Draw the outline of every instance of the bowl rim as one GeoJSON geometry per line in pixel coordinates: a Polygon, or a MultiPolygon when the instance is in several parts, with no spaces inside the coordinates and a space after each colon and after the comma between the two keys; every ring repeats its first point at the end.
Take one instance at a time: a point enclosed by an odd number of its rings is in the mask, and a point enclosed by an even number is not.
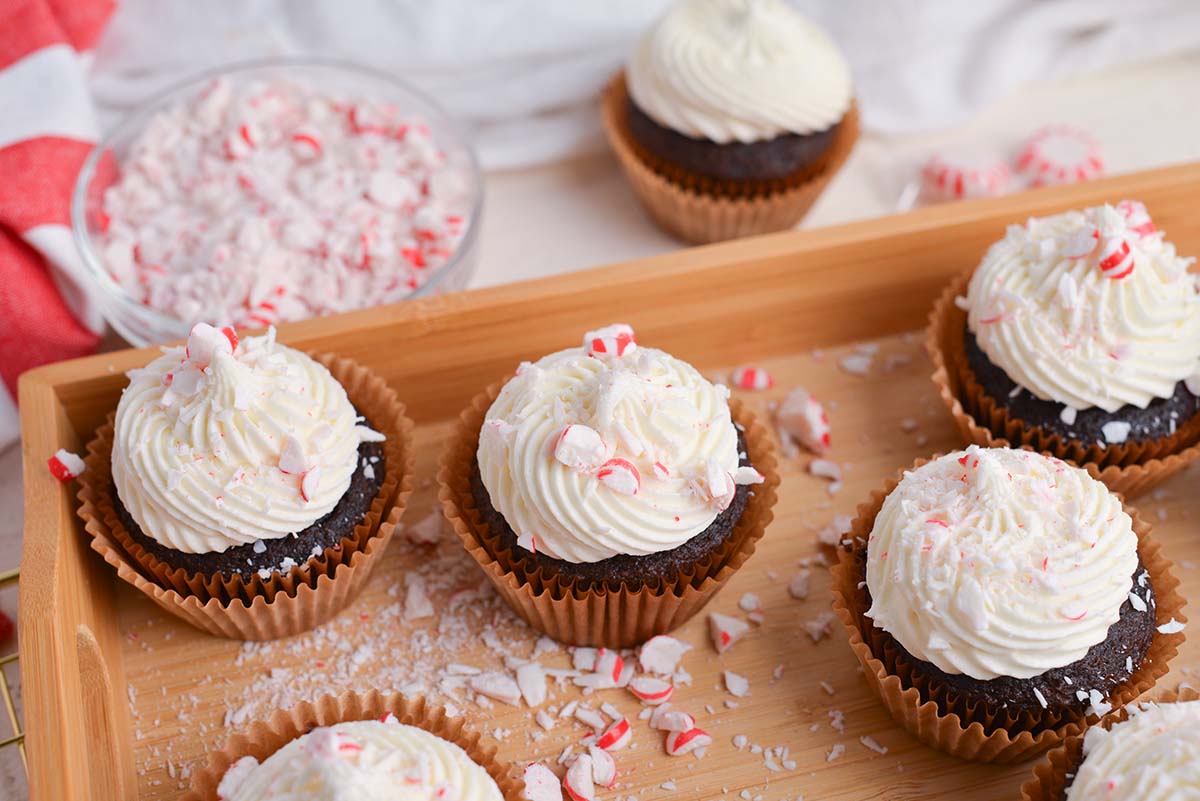
{"type": "Polygon", "coordinates": [[[69,216],[73,242],[87,274],[103,297],[96,300],[106,322],[131,345],[140,346],[159,344],[132,334],[120,315],[129,314],[156,328],[180,331],[179,338],[186,336],[189,323],[137,300],[115,281],[104,267],[99,251],[87,225],[87,192],[102,155],[111,150],[113,142],[144,129],[150,118],[172,101],[181,100],[215,78],[245,75],[257,71],[292,67],[321,69],[366,77],[387,83],[424,103],[438,119],[439,128],[447,131],[466,154],[468,170],[473,182],[470,215],[466,229],[451,258],[409,295],[395,303],[425,296],[435,292],[473,251],[480,227],[486,191],[484,176],[473,141],[463,125],[426,92],[380,68],[344,59],[307,56],[288,56],[239,60],[190,73],[153,93],[128,112],[95,143],[81,166],[72,187],[69,216]]]}

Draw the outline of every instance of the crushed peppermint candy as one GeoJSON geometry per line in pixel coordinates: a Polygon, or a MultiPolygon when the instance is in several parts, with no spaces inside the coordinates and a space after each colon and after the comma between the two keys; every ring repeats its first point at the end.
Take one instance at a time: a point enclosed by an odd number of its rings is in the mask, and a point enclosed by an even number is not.
{"type": "Polygon", "coordinates": [[[731,382],[735,388],[755,391],[768,390],[774,387],[775,382],[771,374],[762,368],[746,365],[735,368],[731,375],[731,382]]]}
{"type": "Polygon", "coordinates": [[[60,448],[57,452],[46,461],[50,472],[60,482],[67,482],[79,476],[87,469],[83,459],[76,454],[60,448]]]}
{"type": "Polygon", "coordinates": [[[1177,620],[1173,616],[1168,622],[1157,627],[1158,631],[1163,634],[1174,634],[1182,632],[1185,628],[1186,624],[1177,620]]]}
{"type": "Polygon", "coordinates": [[[472,195],[467,159],[445,153],[426,122],[392,103],[338,95],[294,79],[243,81],[217,77],[193,98],[156,113],[136,140],[116,182],[105,191],[97,222],[100,258],[114,280],[137,301],[186,322],[207,319],[254,327],[392,302],[408,297],[454,258],[470,222],[472,195]]]}
{"type": "Polygon", "coordinates": [[[775,411],[775,421],[781,435],[789,441],[793,440],[810,451],[819,455],[828,451],[831,446],[831,429],[826,411],[820,403],[802,387],[795,387],[784,399],[775,411]]]}

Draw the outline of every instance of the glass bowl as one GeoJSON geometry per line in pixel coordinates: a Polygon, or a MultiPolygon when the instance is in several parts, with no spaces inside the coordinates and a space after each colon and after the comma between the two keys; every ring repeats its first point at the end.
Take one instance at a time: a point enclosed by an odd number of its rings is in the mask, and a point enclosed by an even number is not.
{"type": "Polygon", "coordinates": [[[113,277],[103,263],[98,234],[104,193],[153,115],[196,96],[215,78],[227,78],[236,83],[279,77],[295,80],[336,93],[392,103],[424,120],[447,159],[445,168],[461,185],[470,214],[460,242],[447,263],[431,272],[408,298],[462,290],[475,271],[484,195],[483,181],[477,158],[463,130],[430,98],[387,73],[352,63],[317,59],[274,59],[240,63],[211,70],[186,79],[152,98],[116,126],[98,144],[85,161],[76,180],[71,202],[71,221],[74,238],[103,315],[116,332],[132,345],[141,346],[185,339],[194,320],[183,320],[153,308],[128,293],[113,277]]]}

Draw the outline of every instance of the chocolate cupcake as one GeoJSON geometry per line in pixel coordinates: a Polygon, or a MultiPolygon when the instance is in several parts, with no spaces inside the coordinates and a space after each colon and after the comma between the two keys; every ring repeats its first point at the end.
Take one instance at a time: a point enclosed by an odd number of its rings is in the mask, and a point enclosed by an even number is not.
{"type": "Polygon", "coordinates": [[[908,470],[880,502],[863,506],[836,573],[835,598],[865,667],[882,670],[880,690],[891,710],[928,743],[966,758],[1021,758],[1060,739],[1062,731],[1129,701],[1165,670],[1169,644],[1158,629],[1165,613],[1176,614],[1181,602],[1144,525],[1124,509],[1118,497],[1084,471],[1055,458],[1028,451],[969,447],[908,470]],[[917,693],[910,701],[901,700],[911,687],[917,693]],[[960,750],[960,741],[979,740],[960,750]]]}
{"type": "Polygon", "coordinates": [[[1100,725],[1090,728],[1084,737],[1071,738],[1034,769],[1034,776],[1022,786],[1022,801],[1089,801],[1094,798],[1112,801],[1142,801],[1146,799],[1200,799],[1200,699],[1200,694],[1187,686],[1176,692],[1165,693],[1156,700],[1130,705],[1100,725]]]}
{"type": "Polygon", "coordinates": [[[933,322],[951,342],[936,348],[935,358],[953,378],[946,394],[997,438],[1028,445],[1083,465],[1126,467],[1169,456],[1200,442],[1200,300],[1195,278],[1187,269],[1193,259],[1181,258],[1154,226],[1140,203],[1125,202],[1037,219],[1015,226],[991,248],[971,277],[957,314],[943,301],[933,322]]]}
{"type": "MultiPolygon", "coordinates": [[[[563,597],[669,595],[684,585],[703,586],[706,601],[724,567],[736,567],[763,528],[776,481],[764,433],[748,415],[734,416],[726,387],[711,384],[694,367],[664,352],[638,346],[629,326],[617,325],[586,334],[582,347],[569,348],[520,366],[513,378],[473,406],[484,414],[464,416],[463,433],[443,461],[443,500],[446,511],[470,550],[509,591],[516,590],[507,577],[526,583],[531,607],[518,606],[528,619],[559,616],[569,630],[615,630],[622,621],[579,619],[552,604],[563,597]],[[532,601],[545,589],[551,598],[544,607],[532,601]]],[[[629,644],[673,624],[644,617],[629,620],[628,632],[599,644],[629,644]]],[[[560,638],[587,638],[559,630],[560,638]]]]}
{"type": "Polygon", "coordinates": [[[857,134],[849,69],[832,38],[781,0],[682,0],[669,9],[644,36],[605,103],[609,135],[642,200],[658,220],[691,241],[704,241],[787,227],[797,222],[829,176],[845,157],[857,134]],[[698,197],[727,199],[731,205],[703,210],[698,220],[683,220],[688,204],[647,179],[643,169],[698,197]]]}

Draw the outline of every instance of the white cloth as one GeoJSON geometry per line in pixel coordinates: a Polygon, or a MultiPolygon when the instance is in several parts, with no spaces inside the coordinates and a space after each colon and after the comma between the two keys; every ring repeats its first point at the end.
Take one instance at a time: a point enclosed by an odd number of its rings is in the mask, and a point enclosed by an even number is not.
{"type": "MultiPolygon", "coordinates": [[[[109,125],[117,113],[185,75],[232,61],[274,55],[319,55],[368,63],[403,76],[434,95],[450,112],[471,125],[486,168],[523,167],[603,148],[595,99],[608,78],[623,64],[637,37],[669,0],[610,0],[602,4],[528,0],[312,0],[303,4],[278,0],[204,2],[189,0],[123,0],[98,49],[93,88],[109,125]]],[[[985,0],[970,3],[957,0],[793,0],[799,9],[829,30],[850,60],[867,129],[882,133],[911,133],[954,125],[1023,83],[1067,77],[1135,61],[1200,49],[1200,4],[1183,0],[985,0]]]]}

